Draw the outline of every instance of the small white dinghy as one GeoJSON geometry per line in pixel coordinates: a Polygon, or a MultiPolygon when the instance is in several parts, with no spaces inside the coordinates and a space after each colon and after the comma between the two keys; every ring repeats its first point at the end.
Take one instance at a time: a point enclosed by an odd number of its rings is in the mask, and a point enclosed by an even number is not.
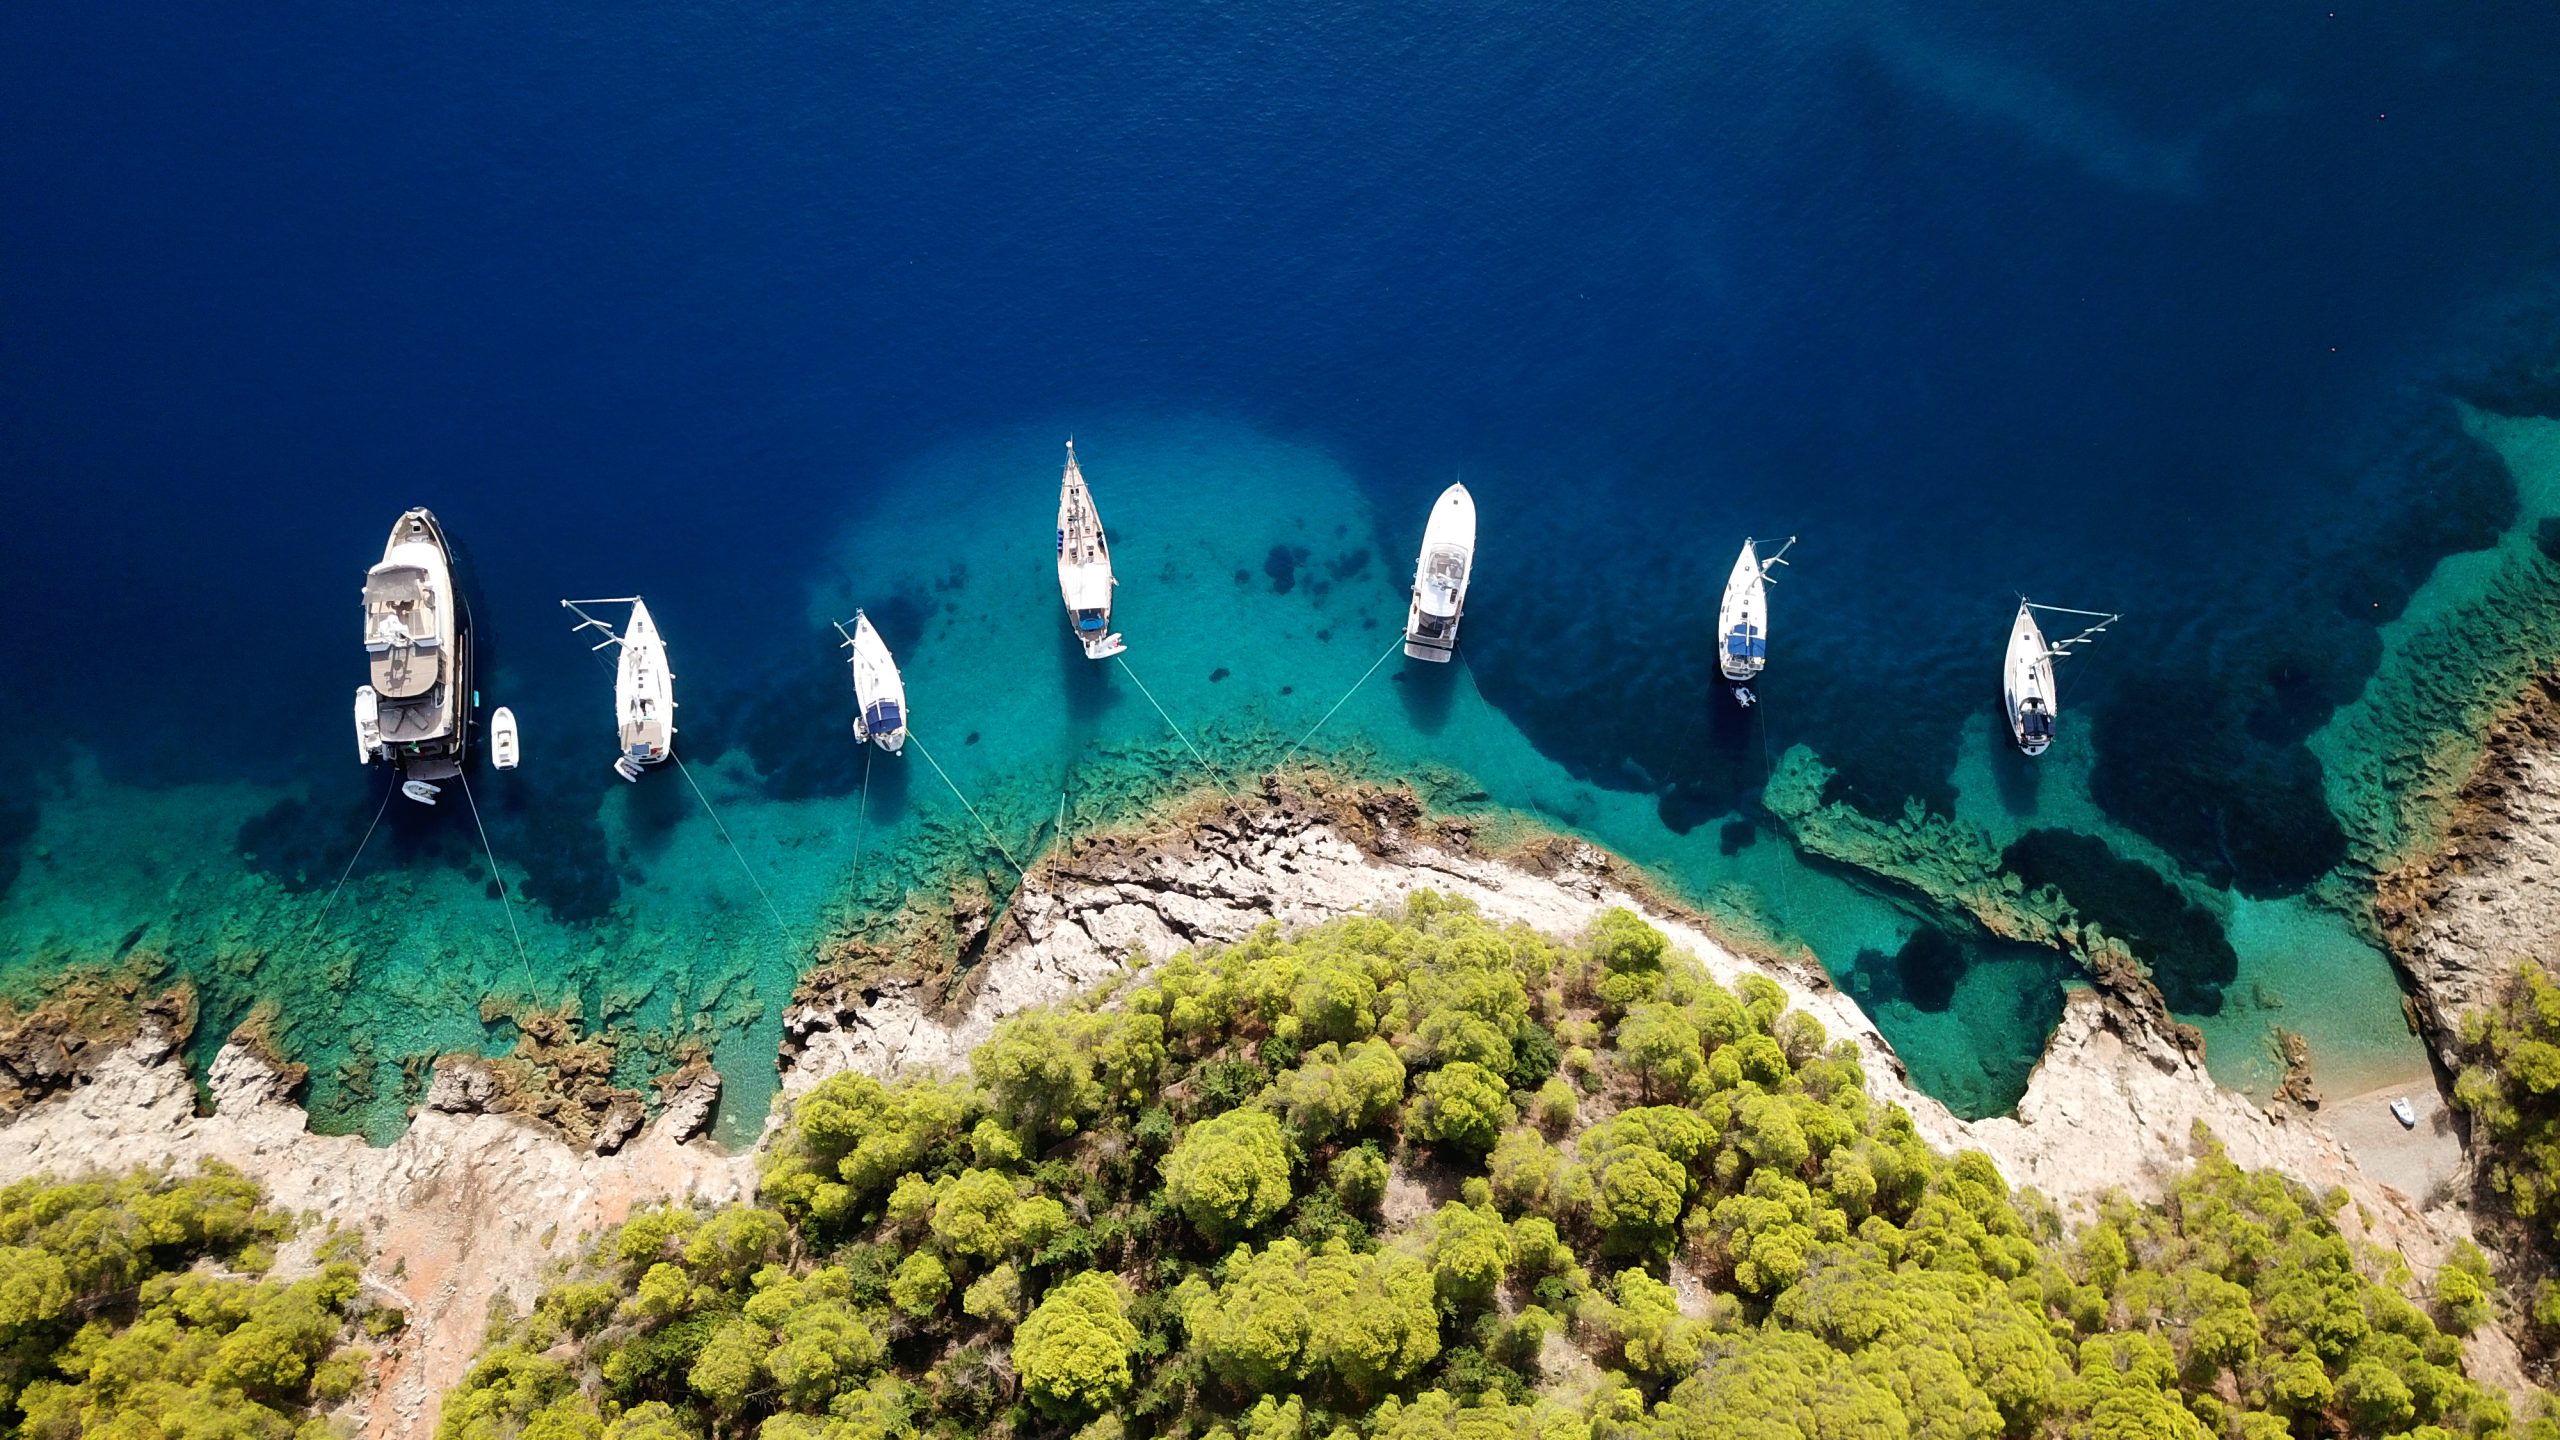
{"type": "Polygon", "coordinates": [[[1773,581],[1769,572],[1786,562],[1783,556],[1795,541],[1792,536],[1779,551],[1763,560],[1753,539],[1747,538],[1730,573],[1719,607],[1719,669],[1724,678],[1741,685],[1755,679],[1766,666],[1767,622],[1766,586],[1773,581]]]}
{"type": "Polygon", "coordinates": [[[516,769],[520,759],[519,736],[516,719],[510,707],[500,706],[493,712],[490,725],[490,737],[493,767],[502,771],[516,769]]]}
{"type": "Polygon", "coordinates": [[[2120,615],[2034,604],[2022,599],[2014,620],[2003,669],[2003,703],[2015,744],[2027,755],[2040,755],[2052,744],[2058,712],[2054,662],[2109,627],[2120,615]],[[2037,622],[2035,611],[2094,617],[2100,622],[2059,643],[2049,643],[2037,622]]]}
{"type": "Polygon", "coordinates": [[[593,628],[606,636],[591,649],[619,645],[615,689],[617,728],[621,748],[613,768],[628,781],[637,781],[644,767],[661,763],[671,756],[675,736],[673,676],[663,641],[640,596],[561,602],[581,618],[574,631],[593,628]],[[617,635],[609,625],[586,614],[581,605],[627,603],[632,607],[624,631],[617,635]]]}
{"type": "Polygon", "coordinates": [[[1477,526],[1472,497],[1462,484],[1453,484],[1440,495],[1432,510],[1418,557],[1403,647],[1407,657],[1446,664],[1455,650],[1471,573],[1477,526]]]}
{"type": "Polygon", "coordinates": [[[841,622],[837,626],[851,652],[850,663],[857,704],[853,730],[858,742],[869,741],[893,756],[901,752],[909,731],[902,680],[890,652],[865,613],[858,609],[849,632],[841,622]]]}
{"type": "Polygon", "coordinates": [[[1059,583],[1072,631],[1089,659],[1101,660],[1124,652],[1123,638],[1109,629],[1115,583],[1104,529],[1069,440],[1060,497],[1057,530],[1059,583]]]}
{"type": "Polygon", "coordinates": [[[370,764],[379,756],[381,749],[378,694],[370,684],[357,688],[354,703],[354,721],[359,749],[360,763],[370,764]]]}

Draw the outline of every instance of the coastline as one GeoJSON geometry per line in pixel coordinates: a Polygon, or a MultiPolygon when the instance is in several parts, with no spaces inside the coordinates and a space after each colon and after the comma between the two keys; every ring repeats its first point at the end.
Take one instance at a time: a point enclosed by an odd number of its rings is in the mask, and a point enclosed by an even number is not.
{"type": "MultiPolygon", "coordinates": [[[[2268,1110],[2216,1084],[2189,1047],[2152,1012],[2094,990],[2077,989],[2014,1117],[1965,1122],[1916,1088],[1869,1016],[1811,959],[1722,934],[1712,919],[1658,894],[1629,864],[1578,840],[1539,839],[1480,854],[1472,824],[1430,818],[1411,793],[1298,773],[1245,798],[1196,800],[1153,829],[1085,836],[1035,866],[1002,917],[981,916],[969,941],[984,957],[960,975],[915,971],[891,946],[849,949],[805,980],[786,1014],[780,1089],[793,1096],[840,1069],[885,1076],[954,1066],[1006,1013],[1109,985],[1181,949],[1393,906],[1421,888],[1464,897],[1491,917],[1572,935],[1613,904],[1636,910],[1723,982],[1763,973],[1834,1035],[1858,1046],[1873,1098],[1902,1106],[1932,1146],[1986,1151],[2014,1184],[2036,1186],[2067,1213],[2088,1214],[2111,1191],[2148,1199],[2194,1153],[2202,1125],[2244,1166],[2274,1168],[2318,1189],[2337,1185],[2355,1202],[2339,1218],[2351,1235],[2400,1251],[2423,1276],[2472,1226],[2461,1204],[2389,1185],[2321,1117],[2284,1103],[2268,1110]]],[[[0,1122],[0,1180],[46,1171],[223,1161],[260,1178],[283,1205],[362,1230],[373,1249],[366,1282],[411,1316],[354,1420],[366,1436],[408,1437],[432,1428],[436,1400],[467,1366],[493,1304],[529,1305],[545,1264],[655,1198],[723,1200],[754,1192],[757,1154],[699,1139],[707,1105],[672,1107],[611,1154],[517,1112],[491,1061],[440,1061],[430,1103],[390,1147],[310,1133],[289,1075],[247,1043],[225,1044],[211,1075],[211,1114],[201,1116],[169,1026],[143,1022],[124,1044],[93,1057],[78,1085],[0,1122]]],[[[2518,1375],[2513,1348],[2490,1329],[2473,1343],[2484,1376],[2518,1375]]],[[[296,1243],[302,1259],[326,1230],[313,1226],[296,1243]]]]}

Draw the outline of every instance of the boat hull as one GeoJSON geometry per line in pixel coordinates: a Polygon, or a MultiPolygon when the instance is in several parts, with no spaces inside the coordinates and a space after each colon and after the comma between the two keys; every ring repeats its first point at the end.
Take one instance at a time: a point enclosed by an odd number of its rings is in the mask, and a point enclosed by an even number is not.
{"type": "Polygon", "coordinates": [[[392,528],[381,563],[369,570],[362,598],[371,683],[360,688],[355,710],[359,744],[367,763],[390,764],[412,799],[434,794],[435,783],[460,776],[469,757],[477,695],[474,686],[475,634],[453,549],[433,512],[421,506],[404,513],[392,528]]]}
{"type": "Polygon", "coordinates": [[[1088,486],[1084,482],[1070,442],[1062,483],[1056,532],[1058,577],[1070,630],[1088,659],[1103,660],[1122,653],[1126,648],[1123,639],[1109,627],[1116,583],[1106,536],[1088,486]]]}
{"type": "Polygon", "coordinates": [[[1718,634],[1718,662],[1720,672],[1727,681],[1746,682],[1756,678],[1766,667],[1767,616],[1765,575],[1753,541],[1746,541],[1733,567],[1719,607],[1718,634]]]}
{"type": "Polygon", "coordinates": [[[853,726],[857,740],[877,745],[882,751],[894,755],[902,753],[909,727],[903,682],[888,648],[864,613],[857,611],[849,640],[852,652],[850,664],[858,708],[853,726]]]}
{"type": "Polygon", "coordinates": [[[2003,706],[2014,744],[2027,755],[2039,755],[2049,748],[2059,716],[2052,653],[2029,608],[2022,604],[2014,621],[2003,668],[2003,706]]]}
{"type": "Polygon", "coordinates": [[[636,780],[640,768],[661,764],[672,755],[676,732],[674,680],[665,645],[645,604],[635,599],[617,656],[615,697],[618,738],[622,747],[614,768],[626,778],[636,780]]]}
{"type": "Polygon", "coordinates": [[[1407,658],[1447,664],[1455,652],[1472,572],[1477,526],[1475,507],[1464,486],[1453,484],[1435,501],[1418,556],[1402,647],[1407,658]]]}
{"type": "Polygon", "coordinates": [[[510,708],[501,706],[493,713],[490,725],[491,762],[494,768],[503,771],[515,769],[520,761],[519,737],[515,716],[510,708]]]}

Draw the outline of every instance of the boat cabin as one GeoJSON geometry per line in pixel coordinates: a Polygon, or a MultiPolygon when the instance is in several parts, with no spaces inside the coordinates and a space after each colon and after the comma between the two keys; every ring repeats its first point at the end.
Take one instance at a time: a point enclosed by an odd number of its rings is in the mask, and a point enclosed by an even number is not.
{"type": "Polygon", "coordinates": [[[364,588],[366,623],[364,646],[370,658],[371,684],[384,700],[410,699],[425,694],[441,676],[435,656],[441,647],[443,622],[428,571],[422,566],[387,561],[369,569],[364,588]]]}
{"type": "Polygon", "coordinates": [[[1455,546],[1443,546],[1433,550],[1429,556],[1417,597],[1427,624],[1430,619],[1453,620],[1456,616],[1467,570],[1467,552],[1455,546]]]}
{"type": "Polygon", "coordinates": [[[2041,698],[2029,698],[2021,703],[2018,715],[2018,727],[2021,738],[2029,742],[2048,741],[2052,738],[2054,718],[2041,698]]]}

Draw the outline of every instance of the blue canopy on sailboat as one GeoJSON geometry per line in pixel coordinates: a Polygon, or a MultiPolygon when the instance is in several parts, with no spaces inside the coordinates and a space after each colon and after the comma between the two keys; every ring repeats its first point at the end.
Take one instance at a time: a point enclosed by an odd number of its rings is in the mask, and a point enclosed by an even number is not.
{"type": "Polygon", "coordinates": [[[1765,638],[1755,627],[1747,625],[1736,625],[1727,640],[1727,652],[1730,657],[1738,659],[1765,659],[1765,638]]]}

